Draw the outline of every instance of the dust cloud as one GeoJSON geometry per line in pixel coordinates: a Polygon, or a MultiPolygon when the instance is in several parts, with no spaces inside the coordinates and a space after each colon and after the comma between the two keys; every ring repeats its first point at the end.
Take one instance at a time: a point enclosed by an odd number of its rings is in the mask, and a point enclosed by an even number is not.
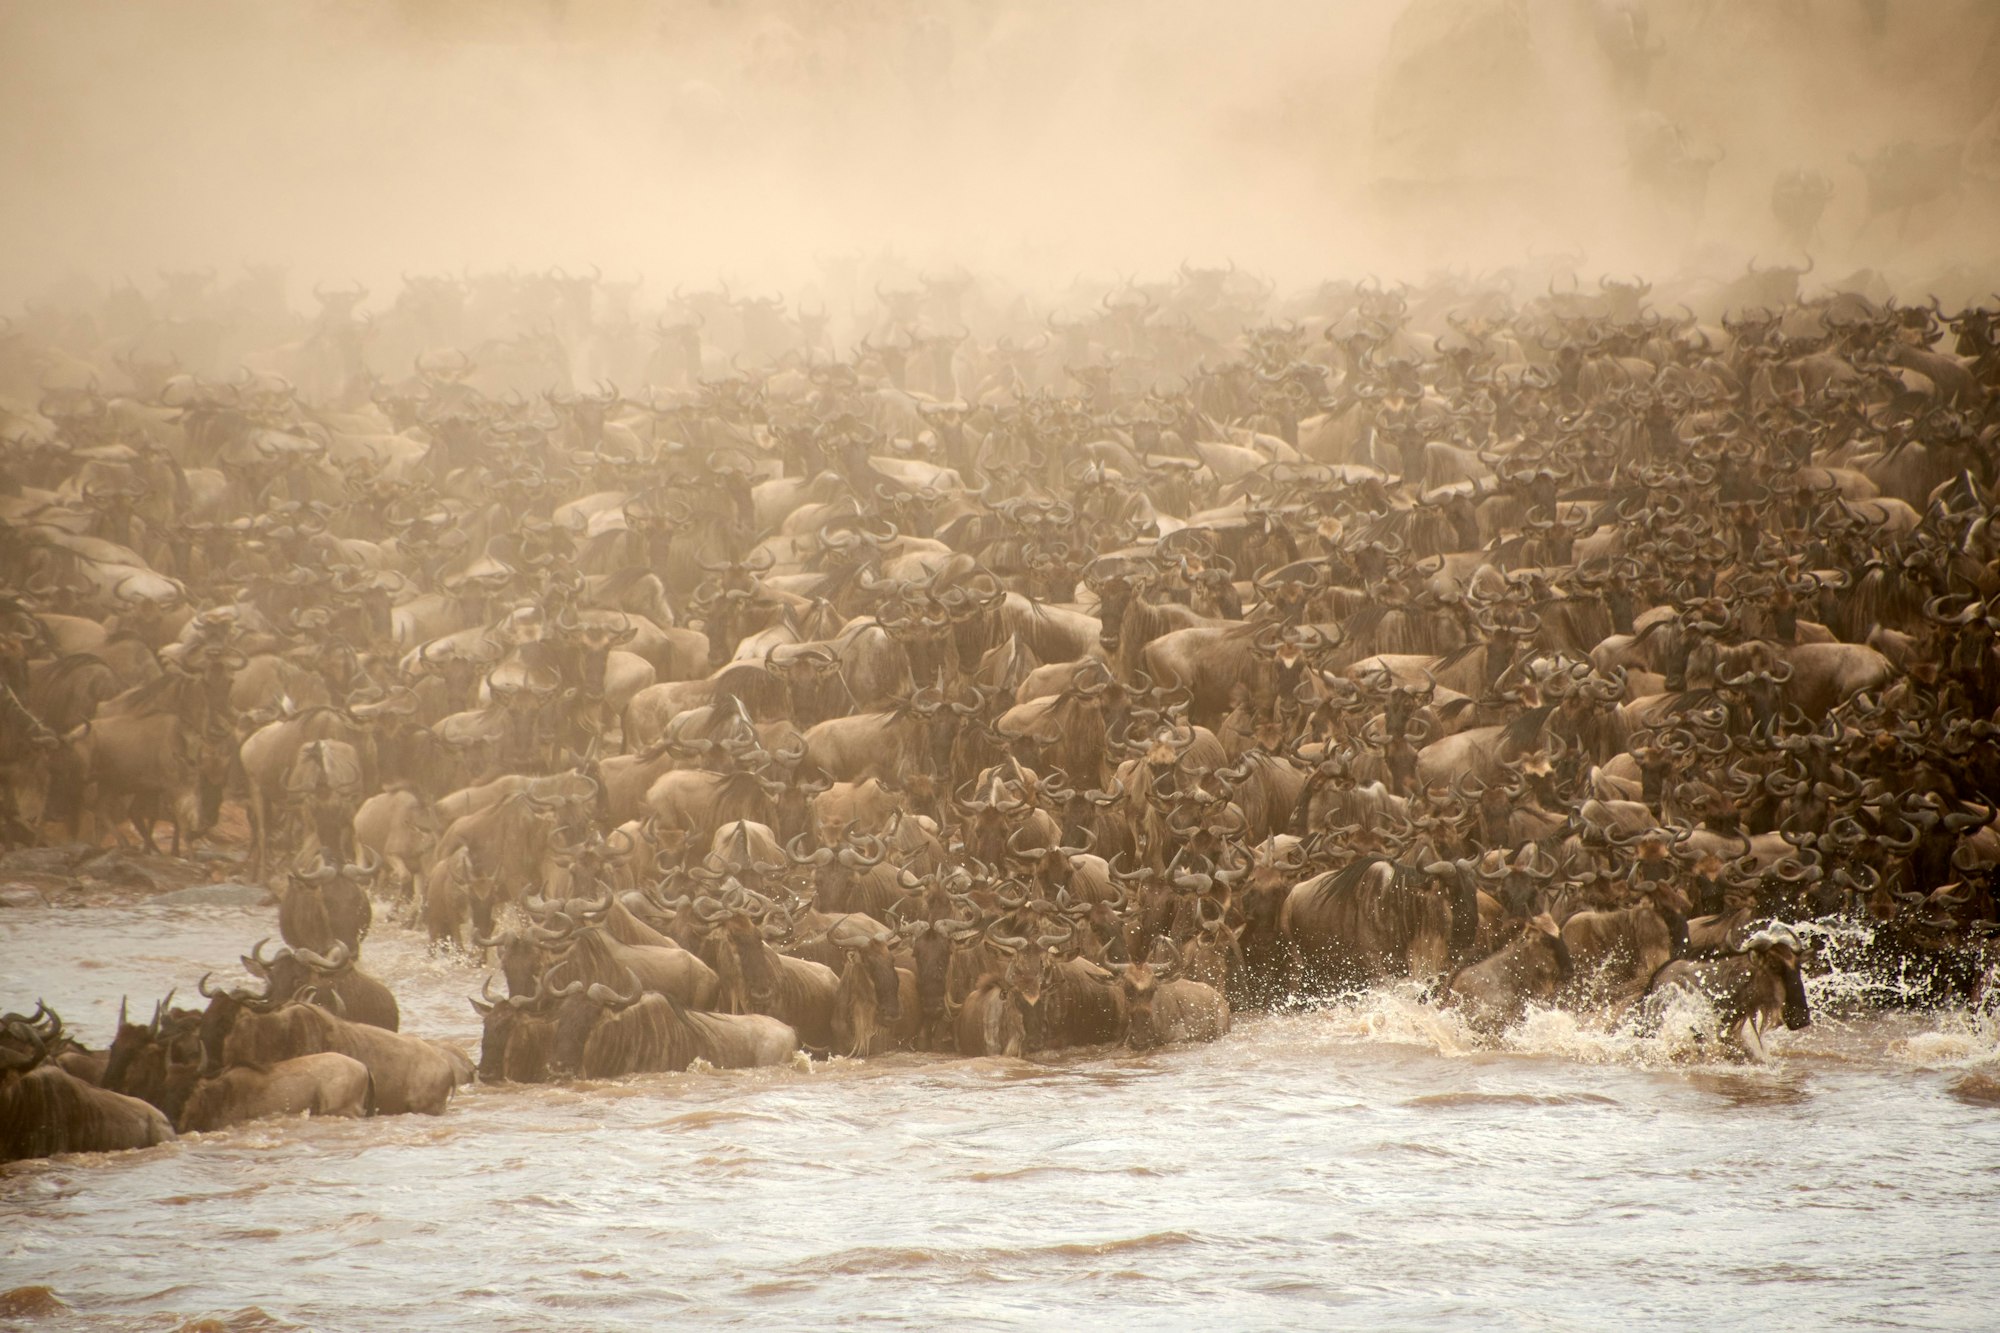
{"type": "Polygon", "coordinates": [[[1286,282],[1499,265],[1540,250],[1588,254],[1590,269],[1737,271],[1750,256],[1819,263],[1822,277],[1867,266],[1983,293],[1997,256],[1986,217],[2000,188],[2000,11],[1982,0],[1807,0],[1751,5],[1721,0],[1348,0],[1168,0],[1139,4],[601,0],[334,0],[60,4],[6,0],[0,17],[0,300],[9,306],[83,282],[152,281],[159,268],[284,264],[296,292],[321,277],[393,288],[398,272],[595,264],[660,296],[679,278],[767,291],[801,283],[837,261],[955,264],[1041,286],[1232,258],[1286,282]],[[1830,192],[1812,225],[1788,229],[1772,212],[1773,186],[1784,171],[1815,172],[1830,192]]]}

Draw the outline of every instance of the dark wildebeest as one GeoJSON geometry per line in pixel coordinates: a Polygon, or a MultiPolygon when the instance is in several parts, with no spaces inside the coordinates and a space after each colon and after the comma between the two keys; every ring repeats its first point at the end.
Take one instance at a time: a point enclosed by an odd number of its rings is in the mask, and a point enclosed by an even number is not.
{"type": "Polygon", "coordinates": [[[355,957],[372,923],[372,905],[362,885],[380,865],[371,852],[360,865],[337,866],[325,860],[311,871],[292,870],[279,910],[279,931],[289,947],[325,954],[342,945],[355,957]]]}
{"type": "Polygon", "coordinates": [[[869,918],[850,914],[835,922],[827,931],[827,940],[845,953],[845,965],[840,974],[833,1018],[835,1049],[853,1057],[871,1055],[914,1044],[917,1032],[918,1004],[916,978],[911,971],[896,967],[888,946],[895,933],[869,918]]]}
{"type": "Polygon", "coordinates": [[[255,944],[251,955],[241,956],[243,967],[266,982],[265,1002],[276,1004],[302,998],[318,1003],[340,1017],[393,1031],[400,1030],[400,1011],[394,996],[383,982],[358,968],[345,944],[337,944],[327,956],[308,949],[287,949],[267,959],[261,954],[268,937],[255,944]]]}
{"type": "MultiPolygon", "coordinates": [[[[756,902],[740,885],[725,883],[721,899],[697,898],[693,909],[709,930],[709,947],[720,986],[717,995],[720,1008],[727,1013],[770,1015],[791,1026],[806,1047],[825,1052],[833,1047],[833,1023],[840,976],[822,964],[778,953],[765,936],[767,905],[756,902]]],[[[768,928],[781,936],[786,932],[775,924],[768,928]]]]}
{"type": "Polygon", "coordinates": [[[1385,978],[1406,977],[1428,982],[1447,971],[1456,942],[1477,931],[1476,888],[1461,875],[1425,873],[1380,858],[1363,858],[1344,868],[1308,878],[1291,889],[1280,912],[1279,930],[1294,950],[1304,986],[1314,989],[1357,988],[1385,978]]]}
{"type": "Polygon", "coordinates": [[[161,1110],[139,1099],[91,1085],[47,1060],[49,1049],[62,1033],[59,1018],[38,1006],[37,1014],[27,1018],[11,1014],[0,1020],[0,1162],[72,1152],[106,1151],[153,1146],[174,1139],[174,1131],[161,1110]]]}
{"type": "Polygon", "coordinates": [[[768,1067],[788,1062],[799,1048],[799,1037],[791,1026],[764,1014],[719,1014],[685,1009],[667,995],[644,992],[630,976],[624,993],[597,982],[585,987],[584,1005],[566,1004],[559,1010],[550,1068],[586,1078],[614,1078],[636,1073],[685,1071],[697,1058],[716,1068],[768,1067]]]}
{"type": "Polygon", "coordinates": [[[1028,1050],[1029,1015],[1041,1001],[1042,951],[1028,949],[1026,940],[995,936],[987,941],[1004,958],[999,971],[981,975],[959,1006],[955,1018],[956,1048],[960,1054],[970,1056],[1004,1056],[1019,1058],[1028,1050]]]}
{"type": "Polygon", "coordinates": [[[1750,937],[1741,955],[1710,961],[1679,960],[1666,965],[1653,978],[1647,995],[1656,996],[1677,990],[1701,996],[1714,1006],[1722,1033],[1753,1058],[1764,1059],[1766,1052],[1761,1033],[1775,1017],[1781,1019],[1787,1029],[1798,1030],[1811,1025],[1810,1008],[1798,964],[1803,951],[1796,934],[1784,925],[1774,925],[1750,937]]]}

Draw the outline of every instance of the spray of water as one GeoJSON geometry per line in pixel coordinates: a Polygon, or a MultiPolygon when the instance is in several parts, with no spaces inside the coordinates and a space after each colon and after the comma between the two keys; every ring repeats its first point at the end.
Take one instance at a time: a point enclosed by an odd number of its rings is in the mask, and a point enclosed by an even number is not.
{"type": "MultiPolygon", "coordinates": [[[[1724,1031],[1710,1000],[1677,987],[1630,1005],[1586,1011],[1531,1005],[1517,1022],[1496,1033],[1475,1027],[1458,1010],[1437,1004],[1427,988],[1406,982],[1378,986],[1316,1005],[1296,998],[1288,1007],[1320,1031],[1339,1040],[1415,1046],[1452,1059],[1494,1051],[1592,1064],[1664,1069],[1741,1064],[1747,1056],[1732,1034],[1724,1031]]],[[[1814,1027],[1793,1034],[1775,1025],[1761,1035],[1767,1059],[1782,1063],[1788,1050],[1824,1046],[1888,1011],[1924,1001],[1931,993],[1930,976],[1923,966],[1906,958],[1888,964],[1874,948],[1877,927],[1863,919],[1834,918],[1788,924],[1808,947],[1806,986],[1814,1027]]],[[[1889,1042],[1888,1059],[1926,1068],[2000,1065],[2000,990],[1990,967],[1979,1002],[1967,1008],[1942,1010],[1911,1023],[1922,1027],[1889,1042]]]]}

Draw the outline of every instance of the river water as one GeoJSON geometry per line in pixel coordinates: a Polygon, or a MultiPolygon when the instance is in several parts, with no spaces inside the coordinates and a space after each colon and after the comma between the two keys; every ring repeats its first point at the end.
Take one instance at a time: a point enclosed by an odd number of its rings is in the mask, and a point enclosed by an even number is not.
{"type": "MultiPolygon", "coordinates": [[[[1025,1062],[918,1057],[548,1088],[472,1087],[440,1118],[265,1122],[138,1152],[0,1166],[0,1320],[53,1329],[657,1329],[666,1324],[1010,1328],[1599,1327],[1618,1319],[1671,1327],[2000,1327],[2000,1025],[1991,1013],[1841,1016],[1866,979],[1836,974],[1810,982],[1820,1019],[1809,1031],[1775,1036],[1768,1065],[1731,1064],[1680,1028],[1652,1037],[1542,1012],[1493,1041],[1393,989],[1310,1011],[1244,1017],[1220,1044],[1136,1056],[1096,1053],[1025,1062]]],[[[93,1045],[109,1037],[122,991],[146,1014],[165,988],[222,968],[276,927],[272,910],[140,907],[15,910],[0,918],[0,1006],[22,1009],[42,995],[93,1045]]],[[[426,955],[412,935],[379,925],[366,953],[402,1001],[405,1030],[477,1044],[475,967],[426,955]]]]}

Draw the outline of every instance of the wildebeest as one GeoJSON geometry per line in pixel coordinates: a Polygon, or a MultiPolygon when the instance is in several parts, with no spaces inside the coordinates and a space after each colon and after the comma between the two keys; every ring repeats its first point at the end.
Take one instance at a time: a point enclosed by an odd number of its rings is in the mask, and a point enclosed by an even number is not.
{"type": "Polygon", "coordinates": [[[1795,932],[1780,924],[1751,935],[1742,954],[1721,959],[1671,962],[1652,977],[1648,996],[1666,996],[1678,991],[1695,994],[1713,1005],[1722,1034],[1753,1058],[1762,1059],[1767,1055],[1762,1033],[1773,1019],[1780,1019],[1787,1029],[1797,1030],[1811,1025],[1811,1011],[1800,970],[1803,949],[1795,932]]]}
{"type": "MultiPolygon", "coordinates": [[[[671,394],[574,393],[564,381],[605,352],[596,280],[494,280],[451,333],[483,354],[427,347],[409,377],[363,362],[351,314],[335,318],[304,386],[203,361],[160,376],[98,363],[146,323],[108,308],[35,316],[0,337],[0,388],[17,395],[62,372],[34,409],[6,407],[15,494],[2,495],[0,717],[13,839],[32,837],[39,785],[55,818],[179,815],[190,834],[238,798],[251,822],[251,867],[319,845],[279,912],[291,954],[254,957],[268,993],[213,993],[207,1014],[121,1025],[102,1067],[166,1109],[245,1021],[298,996],[351,1021],[408,1018],[354,969],[369,921],[364,879],[415,889],[434,937],[497,947],[510,996],[487,1001],[489,1070],[548,1078],[559,1029],[613,1023],[630,977],[683,1006],[765,1011],[820,1054],[906,1046],[1028,1053],[1148,1037],[1134,990],[1105,969],[1140,958],[1250,1005],[1395,978],[1437,980],[1486,1027],[1540,1004],[1616,1005],[1678,949],[1677,853],[1703,866],[1690,953],[1728,949],[1749,921],[1866,912],[1888,957],[1948,947],[1975,977],[1997,851],[1990,719],[2000,712],[2000,526],[1994,522],[1994,312],[1899,301],[1877,273],[1807,289],[1810,260],[1664,281],[1689,308],[1652,308],[1647,281],[1555,282],[1541,260],[1490,283],[1328,284],[1276,306],[1262,283],[1192,269],[1045,330],[996,298],[958,335],[885,293],[887,337],[770,367],[771,312],[722,299],[671,394]],[[911,383],[968,387],[967,403],[923,403],[911,383]],[[1546,906],[1565,929],[1512,934],[1546,906]]],[[[1714,157],[1650,111],[1634,118],[1632,171],[1666,213],[1698,213],[1714,157]]],[[[1825,201],[1825,181],[1796,176],[1772,200],[1803,237],[1825,201]]],[[[1871,195],[1950,156],[1896,148],[1871,165],[1871,195]]],[[[301,355],[245,347],[251,368],[301,355]]]]}
{"type": "Polygon", "coordinates": [[[1529,919],[1514,940],[1487,959],[1454,972],[1446,982],[1444,994],[1464,1011],[1475,1025],[1502,1029],[1518,1021],[1530,1002],[1552,1003],[1574,974],[1573,963],[1559,927],[1546,912],[1529,919]]]}
{"type": "Polygon", "coordinates": [[[599,982],[586,987],[583,1005],[568,1005],[559,1011],[550,1067],[586,1078],[613,1078],[636,1073],[684,1071],[697,1059],[717,1068],[747,1068],[785,1064],[799,1048],[799,1035],[787,1024],[764,1014],[724,1014],[687,1010],[667,995],[644,993],[630,977],[623,993],[599,982]]]}
{"type": "Polygon", "coordinates": [[[278,1061],[266,1067],[234,1066],[194,1085],[178,1122],[181,1133],[214,1130],[250,1120],[306,1114],[317,1116],[356,1117],[368,1114],[371,1076],[365,1064],[344,1054],[325,1052],[278,1061]]]}
{"type": "Polygon", "coordinates": [[[49,1046],[61,1033],[60,1019],[40,1008],[33,1018],[10,1014],[0,1020],[0,1162],[72,1152],[97,1152],[153,1146],[174,1139],[174,1131],[162,1111],[144,1101],[91,1085],[47,1060],[49,1046]]]}
{"type": "Polygon", "coordinates": [[[723,1013],[771,1015],[790,1026],[804,1045],[821,1051],[832,1049],[833,1025],[840,983],[838,974],[823,964],[778,953],[764,935],[769,906],[755,902],[740,885],[725,885],[719,898],[695,900],[694,911],[709,929],[709,946],[719,984],[716,1004],[723,1013]]]}
{"type": "Polygon", "coordinates": [[[917,1032],[919,1013],[916,977],[912,971],[897,967],[888,947],[895,934],[888,929],[863,917],[847,916],[834,923],[827,932],[828,940],[847,956],[840,974],[833,1021],[835,1049],[850,1056],[863,1056],[911,1045],[917,1032]]]}
{"type": "Polygon", "coordinates": [[[372,905],[363,885],[380,865],[372,857],[357,865],[338,865],[326,860],[310,870],[292,869],[279,909],[280,932],[289,947],[326,953],[343,946],[350,956],[357,956],[372,923],[372,905]]]}
{"type": "Polygon", "coordinates": [[[1124,965],[1117,970],[1124,997],[1125,1029],[1123,1043],[1138,1051],[1183,1041],[1213,1041],[1228,1033],[1231,1023],[1229,1007],[1218,990],[1200,982],[1157,973],[1145,962],[1124,965]]]}
{"type": "Polygon", "coordinates": [[[668,995],[691,1009],[708,1008],[718,998],[718,975],[702,958],[674,944],[626,944],[601,927],[568,925],[561,929],[533,931],[534,936],[548,951],[552,966],[546,974],[554,985],[564,986],[578,980],[588,984],[621,985],[627,976],[636,976],[646,991],[668,995]]]}
{"type": "Polygon", "coordinates": [[[1641,902],[1619,911],[1580,911],[1563,922],[1561,934],[1575,969],[1574,983],[1583,991],[1585,1003],[1621,1004],[1641,994],[1652,977],[1670,961],[1685,956],[1689,949],[1688,898],[1670,879],[1648,883],[1641,902]]]}
{"type": "Polygon", "coordinates": [[[121,1002],[118,1022],[98,1084],[106,1089],[138,1098],[157,1107],[172,1120],[177,1118],[188,1093],[199,1076],[202,1059],[200,1028],[204,1016],[201,1010],[172,1008],[172,992],[157,1003],[151,1019],[145,1023],[129,1022],[125,1002],[121,1002]]]}
{"type": "Polygon", "coordinates": [[[1306,985],[1315,989],[1360,987],[1385,978],[1405,977],[1429,981],[1447,970],[1455,948],[1477,930],[1477,908],[1472,884],[1461,876],[1439,877],[1381,859],[1362,858],[1340,871],[1329,871],[1296,884],[1283,902],[1277,928],[1290,947],[1306,985]]]}
{"type": "Polygon", "coordinates": [[[295,998],[309,999],[343,1018],[396,1032],[400,1026],[400,1010],[392,991],[377,978],[361,970],[345,944],[336,944],[326,956],[309,949],[286,949],[267,959],[262,953],[268,937],[254,945],[251,953],[240,958],[245,969],[266,981],[263,1003],[282,1003],[295,998]]]}
{"type": "Polygon", "coordinates": [[[367,1066],[373,1084],[376,1108],[382,1114],[442,1114],[459,1079],[458,1063],[446,1050],[427,1040],[342,1020],[313,1004],[291,1003],[264,1013],[247,1007],[237,1014],[223,1041],[221,1063],[224,1068],[241,1065],[270,1066],[296,1057],[328,1051],[349,1055],[367,1066]]]}
{"type": "Polygon", "coordinates": [[[983,975],[960,1002],[955,1019],[956,1050],[962,1055],[1022,1057],[1029,1048],[1029,1015],[1041,1003],[1041,969],[1035,956],[1018,947],[1003,959],[1000,972],[983,975]]]}

